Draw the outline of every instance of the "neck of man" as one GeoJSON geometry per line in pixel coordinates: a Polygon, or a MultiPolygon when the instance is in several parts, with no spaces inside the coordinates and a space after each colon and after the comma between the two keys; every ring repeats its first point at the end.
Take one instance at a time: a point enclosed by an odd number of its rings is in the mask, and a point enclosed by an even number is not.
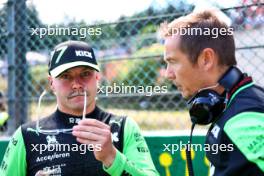
{"type": "MultiPolygon", "coordinates": [[[[229,67],[227,66],[223,66],[225,67],[218,68],[215,74],[211,74],[212,76],[210,83],[210,84],[207,85],[209,86],[216,85],[222,76],[225,74],[229,67]]],[[[223,86],[219,85],[218,86],[211,89],[217,92],[217,93],[221,95],[225,90],[225,88],[223,86]]]]}
{"type": "MultiPolygon", "coordinates": [[[[68,114],[70,114],[76,116],[82,116],[83,114],[83,108],[74,110],[73,109],[69,109],[63,108],[58,105],[58,109],[62,112],[68,114]]],[[[92,112],[95,108],[96,104],[95,100],[93,103],[92,101],[90,105],[89,103],[86,108],[86,114],[88,114],[92,112]]]]}

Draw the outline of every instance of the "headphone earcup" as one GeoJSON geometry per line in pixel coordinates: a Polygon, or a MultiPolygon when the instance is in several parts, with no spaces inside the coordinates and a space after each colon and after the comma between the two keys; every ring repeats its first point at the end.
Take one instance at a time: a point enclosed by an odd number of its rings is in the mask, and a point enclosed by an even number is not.
{"type": "Polygon", "coordinates": [[[212,90],[206,89],[208,90],[204,90],[196,94],[191,103],[191,107],[189,111],[189,112],[191,119],[192,122],[198,124],[202,125],[206,125],[215,121],[217,117],[221,114],[224,109],[225,106],[224,102],[224,98],[222,97],[216,92],[212,90]]]}
{"type": "Polygon", "coordinates": [[[204,125],[208,124],[212,121],[213,117],[212,113],[210,111],[210,105],[209,105],[205,103],[195,103],[195,105],[194,103],[189,111],[190,117],[191,117],[191,121],[196,124],[199,124],[204,125]]]}

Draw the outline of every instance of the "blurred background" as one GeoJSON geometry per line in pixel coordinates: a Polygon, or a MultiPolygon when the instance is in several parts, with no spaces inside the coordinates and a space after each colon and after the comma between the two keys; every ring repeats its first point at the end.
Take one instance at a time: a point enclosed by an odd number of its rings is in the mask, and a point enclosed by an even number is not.
{"type": "Polygon", "coordinates": [[[191,128],[186,103],[175,87],[165,80],[164,75],[166,66],[163,60],[163,47],[162,42],[157,33],[160,24],[165,21],[169,21],[196,10],[213,7],[218,8],[224,13],[220,17],[234,28],[234,34],[236,45],[236,55],[239,67],[252,75],[256,83],[264,87],[264,0],[235,0],[231,1],[225,0],[220,1],[212,0],[203,1],[181,0],[148,0],[144,1],[138,0],[131,1],[119,0],[104,1],[100,0],[93,1],[77,0],[73,1],[53,0],[14,0],[6,1],[0,0],[0,90],[3,94],[3,101],[6,105],[5,111],[9,113],[8,126],[9,135],[21,124],[34,119],[38,116],[43,117],[53,112],[56,108],[55,97],[50,93],[43,98],[40,110],[37,114],[37,101],[44,89],[48,89],[47,77],[48,73],[48,63],[50,56],[50,52],[55,45],[66,40],[83,40],[95,48],[96,54],[101,70],[100,86],[122,85],[141,86],[167,86],[167,93],[154,93],[150,96],[139,94],[114,94],[106,95],[99,92],[98,99],[99,106],[108,111],[121,115],[127,115],[135,119],[144,131],[159,130],[182,130],[191,128]],[[42,36],[34,34],[38,27],[39,31],[43,28],[70,28],[73,35],[48,35],[42,36]],[[80,33],[81,28],[91,29],[101,28],[101,35],[80,33]],[[80,30],[78,34],[72,32],[76,28],[80,30]]]}

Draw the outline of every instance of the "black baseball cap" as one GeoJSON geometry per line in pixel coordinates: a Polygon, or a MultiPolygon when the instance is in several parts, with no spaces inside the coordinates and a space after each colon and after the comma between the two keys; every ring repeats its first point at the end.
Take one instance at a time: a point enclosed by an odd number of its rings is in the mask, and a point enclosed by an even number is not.
{"type": "Polygon", "coordinates": [[[52,77],[56,77],[60,75],[63,72],[71,68],[78,66],[87,66],[99,72],[99,67],[97,63],[93,49],[86,43],[81,41],[68,41],[61,43],[55,47],[51,54],[51,58],[49,64],[49,73],[52,77]]]}

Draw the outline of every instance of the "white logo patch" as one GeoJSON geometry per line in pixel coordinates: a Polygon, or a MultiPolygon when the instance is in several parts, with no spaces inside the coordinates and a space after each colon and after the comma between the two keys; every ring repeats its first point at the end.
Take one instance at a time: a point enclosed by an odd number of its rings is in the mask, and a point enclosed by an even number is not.
{"type": "Polygon", "coordinates": [[[77,124],[81,119],[72,117],[70,118],[69,119],[69,123],[73,124],[77,124]]]}
{"type": "Polygon", "coordinates": [[[211,164],[209,172],[209,176],[213,176],[215,171],[215,167],[211,164]]]}
{"type": "Polygon", "coordinates": [[[220,127],[217,125],[215,125],[211,131],[211,132],[216,139],[217,139],[218,135],[220,131],[220,127]]]}
{"type": "Polygon", "coordinates": [[[119,133],[115,132],[110,134],[112,134],[112,142],[115,141],[113,142],[118,142],[119,141],[118,134],[119,133]]]}
{"type": "Polygon", "coordinates": [[[77,56],[82,56],[92,58],[92,53],[88,51],[79,50],[75,50],[76,57],[77,56]]]}
{"type": "Polygon", "coordinates": [[[55,136],[53,135],[48,135],[46,138],[48,145],[53,144],[59,144],[55,136]]]}
{"type": "Polygon", "coordinates": [[[43,170],[45,174],[53,176],[53,175],[56,176],[54,175],[58,176],[61,175],[61,166],[59,165],[53,165],[55,166],[47,167],[43,168],[43,170]]]}

